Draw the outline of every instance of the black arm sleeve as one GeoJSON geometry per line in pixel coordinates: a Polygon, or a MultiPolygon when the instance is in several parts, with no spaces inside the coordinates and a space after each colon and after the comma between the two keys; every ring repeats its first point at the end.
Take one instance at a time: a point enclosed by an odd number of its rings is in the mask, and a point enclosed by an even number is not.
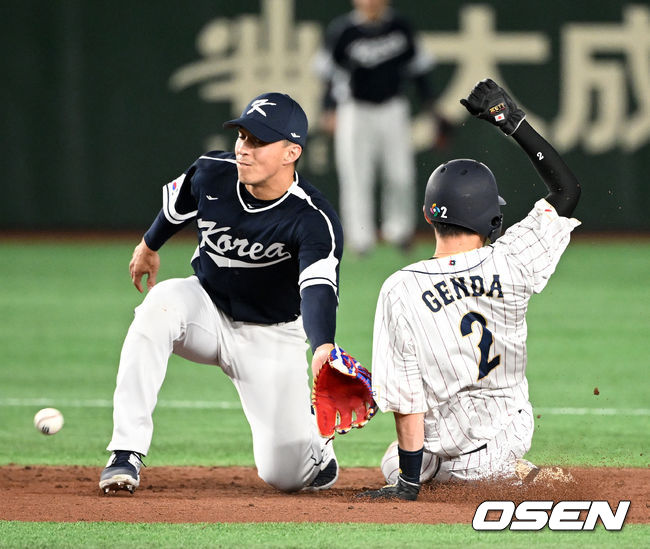
{"type": "Polygon", "coordinates": [[[192,221],[190,220],[180,224],[173,224],[168,221],[162,209],[161,210],[150,227],[145,234],[144,237],[145,242],[150,249],[154,251],[158,251],[166,241],[183,228],[192,221]]]}
{"type": "Polygon", "coordinates": [[[321,284],[306,287],[301,293],[301,312],[303,320],[303,325],[313,351],[319,346],[325,343],[334,343],[336,324],[336,314],[338,303],[337,297],[332,287],[321,284]]]}
{"type": "Polygon", "coordinates": [[[525,152],[550,192],[545,198],[556,210],[559,216],[570,217],[573,213],[580,197],[581,191],[580,184],[572,172],[552,146],[542,137],[537,133],[527,121],[523,120],[512,136],[525,152]]]}

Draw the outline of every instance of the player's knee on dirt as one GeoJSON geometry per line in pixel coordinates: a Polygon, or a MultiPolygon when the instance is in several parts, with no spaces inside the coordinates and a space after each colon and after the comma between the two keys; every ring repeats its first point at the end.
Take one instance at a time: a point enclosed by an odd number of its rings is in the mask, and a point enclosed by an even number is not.
{"type": "Polygon", "coordinates": [[[263,481],[281,491],[290,492],[301,490],[305,486],[314,466],[314,461],[307,463],[304,458],[304,454],[296,444],[279,447],[268,445],[263,456],[255,456],[258,475],[263,481]]]}
{"type": "Polygon", "coordinates": [[[298,466],[294,463],[290,468],[284,464],[280,464],[276,467],[258,467],[258,476],[265,482],[278,490],[285,492],[294,492],[302,489],[305,485],[303,476],[301,473],[304,467],[304,463],[298,466]]]}

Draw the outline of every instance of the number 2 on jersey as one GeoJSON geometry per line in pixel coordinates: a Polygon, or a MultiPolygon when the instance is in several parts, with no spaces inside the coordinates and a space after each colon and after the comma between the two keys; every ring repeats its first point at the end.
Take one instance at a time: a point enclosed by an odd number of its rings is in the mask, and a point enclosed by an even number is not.
{"type": "Polygon", "coordinates": [[[465,337],[472,333],[473,329],[473,325],[476,321],[481,327],[481,338],[478,347],[480,351],[480,360],[478,365],[479,371],[478,381],[489,374],[491,370],[500,364],[500,354],[489,360],[488,359],[490,350],[494,340],[491,332],[487,327],[487,321],[481,314],[474,312],[469,312],[461,319],[460,328],[462,336],[465,337]]]}

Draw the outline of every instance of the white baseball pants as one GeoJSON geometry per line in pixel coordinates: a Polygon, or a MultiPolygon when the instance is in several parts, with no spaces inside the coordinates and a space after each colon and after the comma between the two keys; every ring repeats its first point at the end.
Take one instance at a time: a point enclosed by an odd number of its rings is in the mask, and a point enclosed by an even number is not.
{"type": "Polygon", "coordinates": [[[123,345],[114,397],[114,431],[107,450],[131,450],[147,455],[153,432],[152,416],[172,352],[191,361],[220,366],[232,380],[239,394],[243,409],[252,431],[254,457],[260,478],[282,491],[295,491],[307,485],[318,475],[322,454],[322,440],[312,419],[306,355],[306,339],[301,319],[284,324],[262,325],[233,321],[216,307],[195,276],[184,279],[171,279],[157,284],[137,308],[123,345]]]}
{"type": "MultiPolygon", "coordinates": [[[[480,450],[451,458],[440,457],[425,450],[420,479],[422,483],[432,480],[437,482],[491,480],[500,479],[516,479],[515,467],[518,459],[522,458],[530,449],[534,427],[532,409],[528,407],[514,415],[511,423],[504,429],[498,432],[495,438],[487,442],[486,447],[480,450]]],[[[389,484],[395,484],[399,471],[399,457],[396,443],[392,443],[388,448],[382,460],[382,471],[389,484]]]]}
{"type": "Polygon", "coordinates": [[[371,249],[376,243],[375,211],[375,183],[380,171],[383,182],[380,215],[382,237],[392,244],[400,244],[412,238],[416,222],[414,155],[411,136],[409,104],[405,98],[395,98],[381,104],[376,104],[351,100],[341,103],[337,109],[337,123],[335,135],[335,152],[339,183],[340,214],[347,246],[359,254],[371,249]]]}

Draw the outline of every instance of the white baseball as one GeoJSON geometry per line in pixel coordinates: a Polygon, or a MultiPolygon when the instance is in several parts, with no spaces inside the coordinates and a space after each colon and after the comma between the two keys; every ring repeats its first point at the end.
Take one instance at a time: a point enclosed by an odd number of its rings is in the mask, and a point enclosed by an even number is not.
{"type": "Polygon", "coordinates": [[[52,435],[57,433],[64,425],[64,419],[62,413],[58,410],[54,408],[44,408],[37,412],[34,418],[34,426],[45,435],[52,435]]]}
{"type": "Polygon", "coordinates": [[[388,447],[381,461],[381,469],[385,479],[388,484],[394,484],[397,482],[397,478],[399,474],[399,459],[397,445],[398,447],[398,442],[394,440],[388,447]]]}

